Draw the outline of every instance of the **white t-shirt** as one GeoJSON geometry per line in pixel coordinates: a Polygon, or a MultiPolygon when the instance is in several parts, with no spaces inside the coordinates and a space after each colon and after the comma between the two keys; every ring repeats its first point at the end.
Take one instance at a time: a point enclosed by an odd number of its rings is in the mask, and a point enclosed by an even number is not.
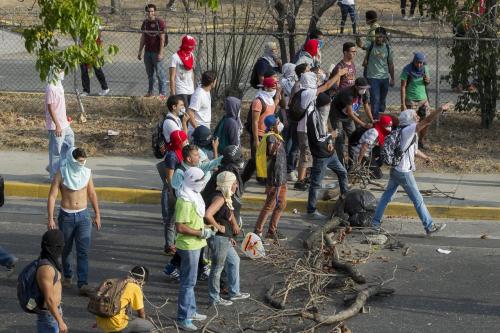
{"type": "Polygon", "coordinates": [[[178,130],[182,130],[182,123],[180,119],[180,118],[169,112],[166,117],[165,121],[163,123],[163,135],[166,143],[170,143],[170,136],[173,131],[178,130]]]}
{"type": "Polygon", "coordinates": [[[193,70],[187,70],[181,60],[177,53],[174,53],[171,58],[171,60],[169,68],[176,68],[175,84],[176,90],[176,94],[184,94],[189,95],[193,94],[194,89],[193,76],[193,70]]]}
{"type": "Polygon", "coordinates": [[[297,132],[302,132],[307,133],[307,118],[310,113],[314,110],[315,106],[316,95],[317,89],[306,89],[302,92],[301,97],[301,108],[305,109],[307,107],[306,114],[298,123],[297,128],[297,132]]]}
{"type": "Polygon", "coordinates": [[[408,150],[403,155],[403,157],[399,165],[394,168],[400,172],[407,172],[416,170],[415,165],[415,154],[417,150],[418,144],[418,136],[416,132],[416,122],[415,124],[409,125],[402,129],[401,136],[401,148],[404,152],[408,147],[408,150]],[[411,144],[414,136],[416,136],[415,141],[411,144]]]}
{"type": "Polygon", "coordinates": [[[46,126],[47,130],[55,130],[56,127],[48,111],[48,104],[50,104],[54,113],[55,118],[58,120],[61,129],[64,129],[70,126],[70,125],[67,119],[65,100],[64,90],[61,84],[56,85],[52,84],[48,84],[45,91],[45,104],[46,126]]]}
{"type": "MultiPolygon", "coordinates": [[[[192,95],[190,103],[189,108],[194,111],[195,119],[198,125],[203,125],[210,128],[211,120],[211,94],[200,86],[199,86],[192,95]]],[[[188,133],[189,134],[194,130],[191,124],[189,124],[188,133]]]]}

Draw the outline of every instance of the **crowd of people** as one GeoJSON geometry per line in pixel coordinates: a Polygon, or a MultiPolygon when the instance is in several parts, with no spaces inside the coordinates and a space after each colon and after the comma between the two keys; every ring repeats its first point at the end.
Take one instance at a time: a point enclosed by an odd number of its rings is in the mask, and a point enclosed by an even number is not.
{"type": "MultiPolygon", "coordinates": [[[[373,169],[372,177],[381,178],[383,141],[397,130],[400,136],[401,159],[390,169],[389,182],[375,212],[372,227],[375,232],[379,231],[384,211],[398,187],[402,186],[413,202],[427,234],[438,232],[445,226],[433,223],[413,176],[416,156],[432,162],[425,153],[422,140],[429,125],[446,106],[430,111],[427,90],[430,78],[425,55],[418,51],[401,72],[401,113],[397,115],[386,113],[386,97],[395,80],[394,55],[384,28],[377,25],[377,13],[369,10],[365,15],[369,30],[366,39],[347,42],[342,46],[343,57],[330,72],[324,68],[321,50],[325,45],[320,30],[311,34],[294,58],[294,63],[281,63],[276,43],[268,41],[252,70],[250,82],[257,91],[244,122],[241,114],[242,100],[235,96],[228,96],[224,102],[224,115],[215,125],[212,120],[211,90],[217,83],[217,73],[208,70],[202,73],[198,88],[194,76],[196,40],[190,35],[183,36],[179,50],[170,57],[170,94],[166,98],[166,82],[162,62],[167,41],[164,22],[155,17],[156,6],[146,5],[147,18],[144,23],[138,58],[143,57],[149,80],[147,96],[153,95],[156,72],[160,95],[166,99],[165,116],[161,122],[162,159],[156,166],[162,183],[161,208],[164,231],[164,253],[172,257],[163,269],[166,277],[179,281],[176,324],[183,330],[197,331],[196,322],[208,318],[197,310],[194,289],[198,281],[208,280],[208,298],[212,305],[228,306],[251,296],[240,289],[240,259],[235,247],[243,228],[242,199],[246,183],[256,174],[256,181],[265,187],[266,198],[252,230],[258,238],[283,242],[288,238],[279,229],[279,222],[287,202],[288,181],[294,182],[294,189],[308,192],[306,217],[311,221],[327,218],[316,209],[318,195],[328,168],[337,176],[341,197],[349,191],[349,169],[361,163],[373,169]],[[359,74],[354,62],[358,49],[364,50],[363,73],[359,74]],[[249,149],[249,158],[244,159],[244,148],[249,149]]],[[[68,332],[61,310],[62,288],[71,288],[73,281],[71,253],[75,243],[77,285],[80,295],[92,297],[96,290],[88,285],[88,254],[91,243],[92,223],[98,231],[101,226],[99,205],[90,169],[85,166],[88,154],[81,148],[75,147],[74,135],[67,117],[63,86],[64,72],[54,69],[47,85],[45,105],[49,145],[49,171],[51,183],[47,206],[48,220],[36,275],[36,280],[44,297],[38,311],[37,332],[68,332]],[[60,192],[61,200],[57,224],[54,216],[56,198],[60,192]],[[96,215],[92,219],[86,205],[89,200],[96,215]]],[[[142,288],[150,273],[146,267],[136,266],[130,270],[124,290],[120,297],[121,310],[109,318],[97,317],[97,326],[104,332],[150,332],[155,328],[145,318],[142,288]],[[124,309],[129,306],[137,312],[138,319],[131,319],[124,309]]],[[[17,259],[0,248],[0,264],[12,268],[17,259]]]]}

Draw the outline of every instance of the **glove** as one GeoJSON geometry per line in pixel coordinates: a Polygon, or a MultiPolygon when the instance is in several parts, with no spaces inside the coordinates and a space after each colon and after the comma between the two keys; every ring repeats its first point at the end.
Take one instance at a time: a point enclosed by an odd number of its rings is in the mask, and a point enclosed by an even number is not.
{"type": "Polygon", "coordinates": [[[201,233],[200,238],[205,239],[207,239],[215,235],[216,235],[216,231],[214,231],[210,228],[203,228],[201,231],[201,233]]]}

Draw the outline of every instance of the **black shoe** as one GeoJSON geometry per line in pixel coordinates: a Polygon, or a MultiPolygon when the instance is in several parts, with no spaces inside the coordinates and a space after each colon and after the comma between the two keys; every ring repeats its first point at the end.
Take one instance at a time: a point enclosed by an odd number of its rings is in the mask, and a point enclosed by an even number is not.
{"type": "Polygon", "coordinates": [[[299,190],[304,191],[308,189],[309,185],[303,181],[297,181],[294,185],[294,189],[297,190],[299,190]]]}
{"type": "Polygon", "coordinates": [[[287,237],[278,231],[274,232],[276,233],[270,233],[268,232],[266,236],[267,239],[272,239],[278,241],[286,241],[287,239],[287,237]]]}
{"type": "Polygon", "coordinates": [[[427,236],[431,236],[432,234],[437,233],[441,231],[446,228],[446,223],[443,224],[435,223],[430,227],[430,229],[426,231],[427,235],[427,236]]]}

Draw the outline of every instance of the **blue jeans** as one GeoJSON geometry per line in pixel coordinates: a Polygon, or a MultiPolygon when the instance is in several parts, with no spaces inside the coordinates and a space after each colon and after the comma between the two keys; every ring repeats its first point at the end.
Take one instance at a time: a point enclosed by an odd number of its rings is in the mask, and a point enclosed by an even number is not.
{"type": "Polygon", "coordinates": [[[388,93],[389,87],[389,79],[383,79],[367,78],[370,85],[370,97],[371,109],[372,115],[374,119],[379,119],[380,113],[385,112],[386,106],[386,98],[388,93]]]}
{"type": "Polygon", "coordinates": [[[148,79],[148,93],[153,93],[154,89],[155,78],[154,76],[155,72],[158,79],[159,85],[159,93],[166,96],[166,74],[165,70],[163,66],[163,59],[158,62],[158,53],[154,52],[144,51],[144,62],[148,79]]]}
{"type": "Polygon", "coordinates": [[[196,302],[194,290],[197,281],[198,265],[200,254],[200,249],[196,250],[185,250],[177,249],[177,253],[179,254],[181,259],[180,272],[180,283],[178,297],[177,321],[183,321],[187,319],[191,319],[196,312],[196,302]]]}
{"type": "MultiPolygon", "coordinates": [[[[50,311],[46,310],[42,310],[37,313],[37,333],[59,333],[59,328],[58,324],[56,320],[50,312],[50,311]]],[[[62,316],[62,311],[60,307],[59,310],[62,316]]]]}
{"type": "Polygon", "coordinates": [[[319,158],[313,157],[313,163],[310,176],[311,181],[309,189],[308,201],[307,208],[307,213],[312,213],[316,210],[317,198],[317,192],[321,187],[321,183],[325,175],[326,169],[327,168],[331,169],[337,176],[339,181],[340,193],[343,194],[348,191],[348,184],[347,171],[338,158],[336,154],[332,154],[332,157],[323,158],[319,158]]]}
{"type": "Polygon", "coordinates": [[[175,244],[175,237],[176,233],[175,228],[174,214],[175,210],[175,201],[171,200],[173,198],[169,198],[169,187],[166,181],[166,166],[164,160],[156,164],[157,169],[163,184],[161,195],[161,207],[162,217],[164,228],[165,249],[175,244]]]}
{"type": "Polygon", "coordinates": [[[340,33],[342,34],[344,31],[345,22],[347,18],[348,13],[349,14],[352,24],[353,34],[356,34],[356,16],[355,5],[350,5],[340,4],[341,14],[340,33]]]}
{"type": "Polygon", "coordinates": [[[230,238],[216,235],[210,238],[208,242],[211,252],[211,269],[208,282],[209,296],[209,302],[212,303],[219,301],[220,285],[221,274],[224,268],[228,279],[227,283],[229,290],[229,296],[232,297],[240,293],[240,285],[239,272],[240,258],[231,243],[230,238]]]}
{"type": "Polygon", "coordinates": [[[59,137],[56,136],[54,130],[48,130],[49,144],[49,167],[50,179],[52,180],[55,175],[59,169],[61,159],[64,159],[68,150],[74,146],[74,134],[71,128],[72,127],[68,127],[62,131],[62,135],[59,137]]]}
{"type": "Polygon", "coordinates": [[[88,283],[88,253],[91,241],[91,234],[92,224],[89,212],[86,208],[85,210],[77,213],[68,213],[61,210],[59,211],[58,222],[59,228],[64,234],[64,240],[65,242],[62,255],[63,276],[69,280],[72,276],[72,267],[71,263],[72,259],[71,254],[74,241],[76,246],[78,288],[88,283]]]}
{"type": "Polygon", "coordinates": [[[5,266],[5,267],[9,266],[13,264],[15,260],[15,257],[9,253],[4,249],[0,246],[0,266],[5,266]]]}
{"type": "Polygon", "coordinates": [[[290,173],[296,169],[299,149],[298,137],[297,130],[298,122],[289,120],[289,126],[287,130],[287,134],[286,138],[285,147],[287,155],[287,173],[290,173]]]}
{"type": "Polygon", "coordinates": [[[431,227],[433,222],[431,217],[424,202],[412,172],[400,172],[392,168],[390,172],[390,177],[386,189],[378,203],[372,222],[372,226],[376,227],[380,226],[382,217],[385,209],[391,200],[393,195],[396,193],[398,187],[401,185],[413,203],[425,229],[427,232],[431,227]]]}

